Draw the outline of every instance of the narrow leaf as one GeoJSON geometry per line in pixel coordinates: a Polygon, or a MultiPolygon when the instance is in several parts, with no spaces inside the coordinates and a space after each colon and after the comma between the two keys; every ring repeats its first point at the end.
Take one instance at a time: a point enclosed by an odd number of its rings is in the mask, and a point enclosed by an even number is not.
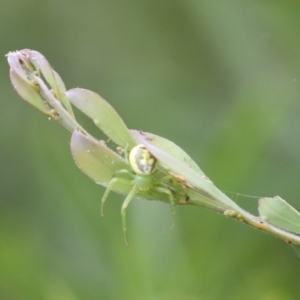
{"type": "Polygon", "coordinates": [[[142,144],[144,144],[148,149],[159,161],[163,165],[168,168],[171,172],[175,174],[183,177],[193,188],[197,190],[202,194],[206,195],[214,201],[218,201],[228,206],[228,208],[233,209],[239,212],[243,213],[244,211],[233,201],[223,193],[215,186],[211,180],[204,175],[201,176],[201,174],[190,167],[184,162],[181,161],[156,146],[153,145],[151,140],[152,139],[148,140],[146,135],[141,132],[139,138],[142,144]]]}
{"type": "Polygon", "coordinates": [[[21,98],[28,102],[30,104],[37,109],[48,116],[52,116],[47,106],[44,101],[38,93],[37,91],[37,87],[32,85],[25,80],[16,73],[12,68],[10,71],[10,79],[12,84],[14,88],[21,98]]]}
{"type": "MultiPolygon", "coordinates": [[[[89,135],[85,135],[79,131],[75,130],[72,135],[71,142],[71,148],[72,154],[78,168],[99,185],[106,186],[114,176],[117,170],[125,169],[131,171],[129,165],[124,162],[123,158],[118,155],[105,145],[104,141],[98,141],[89,135]]],[[[159,200],[165,202],[169,202],[168,196],[154,191],[148,192],[140,192],[136,195],[140,198],[151,200],[159,200]]],[[[116,184],[113,189],[115,192],[126,195],[130,192],[131,186],[119,184],[116,184]]],[[[125,174],[123,178],[127,178],[125,174]]]]}
{"type": "Polygon", "coordinates": [[[141,135],[148,140],[149,143],[154,146],[162,150],[167,153],[171,156],[177,159],[188,166],[190,168],[197,172],[200,176],[204,176],[204,173],[200,168],[186,152],[173,142],[165,138],[156,135],[151,133],[138,131],[139,130],[130,130],[131,133],[135,140],[137,144],[140,144],[144,142],[140,138],[141,135]]]}
{"type": "Polygon", "coordinates": [[[259,213],[262,219],[271,224],[288,231],[293,233],[300,234],[300,213],[294,208],[290,205],[284,200],[278,196],[272,198],[261,198],[259,201],[259,208],[258,206],[259,213]]]}
{"type": "Polygon", "coordinates": [[[40,53],[36,51],[27,49],[22,52],[27,51],[31,63],[32,63],[36,70],[40,71],[47,83],[53,91],[55,96],[63,105],[70,114],[74,117],[74,115],[71,104],[64,94],[66,90],[65,86],[61,78],[58,74],[51,66],[50,64],[44,56],[40,53]]]}
{"type": "Polygon", "coordinates": [[[122,146],[124,148],[129,147],[129,149],[136,145],[134,140],[125,124],[119,115],[109,103],[97,94],[91,91],[79,88],[75,88],[70,90],[66,92],[66,95],[73,105],[74,105],[85,114],[92,119],[97,126],[112,140],[118,145],[122,146]]]}
{"type": "Polygon", "coordinates": [[[14,73],[18,74],[19,77],[23,79],[23,81],[24,81],[33,86],[35,84],[32,82],[32,78],[29,73],[29,72],[33,71],[32,65],[31,67],[29,63],[29,58],[27,53],[23,51],[17,51],[15,52],[10,52],[7,54],[7,58],[10,69],[14,71],[14,73]]]}

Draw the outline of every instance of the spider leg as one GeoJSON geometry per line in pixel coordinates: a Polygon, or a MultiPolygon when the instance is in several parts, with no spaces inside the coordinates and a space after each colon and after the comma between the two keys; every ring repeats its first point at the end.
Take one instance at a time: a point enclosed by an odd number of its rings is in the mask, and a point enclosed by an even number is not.
{"type": "MultiPolygon", "coordinates": [[[[108,196],[113,187],[116,183],[120,183],[126,185],[132,185],[133,183],[133,182],[127,179],[121,178],[117,178],[115,177],[108,183],[107,188],[102,198],[101,203],[101,214],[102,218],[104,216],[103,211],[104,204],[107,199],[108,196]]],[[[128,170],[123,170],[126,171],[128,170]]],[[[120,171],[122,171],[121,169],[120,171]]]]}
{"type": "Polygon", "coordinates": [[[171,208],[172,214],[175,214],[175,203],[173,194],[171,190],[162,184],[164,183],[169,180],[170,180],[172,185],[175,186],[176,186],[176,181],[175,181],[173,176],[169,175],[166,175],[155,181],[154,182],[154,189],[159,192],[167,194],[169,197],[171,208]]]}
{"type": "Polygon", "coordinates": [[[166,175],[162,177],[156,180],[155,179],[155,184],[158,184],[162,182],[169,181],[167,180],[174,178],[170,175],[166,175]]]}
{"type": "Polygon", "coordinates": [[[122,219],[122,227],[124,234],[125,241],[127,246],[128,246],[127,234],[126,219],[126,209],[136,194],[137,190],[137,187],[134,185],[125,199],[122,205],[121,211],[122,219]]]}
{"type": "Polygon", "coordinates": [[[158,192],[166,194],[170,197],[169,198],[173,220],[171,228],[172,230],[174,226],[174,222],[175,206],[174,197],[170,189],[167,188],[162,186],[155,186],[152,188],[158,192]]]}
{"type": "Polygon", "coordinates": [[[154,185],[160,185],[162,183],[166,182],[170,180],[171,184],[176,187],[177,185],[178,187],[178,184],[174,177],[171,175],[166,175],[154,181],[154,185]]]}

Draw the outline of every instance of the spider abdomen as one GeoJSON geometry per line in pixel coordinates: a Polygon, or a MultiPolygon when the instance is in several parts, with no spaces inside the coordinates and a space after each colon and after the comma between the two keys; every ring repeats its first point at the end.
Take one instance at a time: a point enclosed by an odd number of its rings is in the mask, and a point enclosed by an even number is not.
{"type": "Polygon", "coordinates": [[[129,161],[132,168],[135,173],[138,174],[143,175],[143,176],[152,174],[155,170],[157,164],[157,160],[148,150],[144,145],[141,144],[136,146],[130,151],[129,156],[129,161]]]}

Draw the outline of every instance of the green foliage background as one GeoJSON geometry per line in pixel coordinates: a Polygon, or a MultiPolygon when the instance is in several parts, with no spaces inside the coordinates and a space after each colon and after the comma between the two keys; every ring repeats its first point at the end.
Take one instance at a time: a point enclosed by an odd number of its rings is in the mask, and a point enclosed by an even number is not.
{"type": "MultiPolygon", "coordinates": [[[[287,300],[300,298],[300,259],[290,246],[275,238],[198,207],[177,207],[174,230],[169,231],[172,220],[168,204],[134,200],[128,211],[129,248],[125,246],[121,228],[120,207],[124,197],[112,194],[105,208],[105,219],[99,217],[100,200],[105,188],[96,185],[77,169],[71,157],[69,146],[70,133],[34,110],[17,96],[10,85],[5,54],[10,51],[31,48],[44,54],[66,83],[67,88],[82,87],[98,92],[114,106],[129,127],[152,132],[172,140],[188,152],[220,189],[263,197],[279,195],[299,210],[300,133],[300,2],[295,1],[149,0],[99,0],[64,0],[40,1],[2,0],[0,12],[0,81],[1,91],[0,114],[0,164],[1,168],[0,229],[0,299],[44,299],[48,300],[103,299],[236,299],[287,300]]],[[[255,213],[257,199],[233,195],[240,204],[255,213]]],[[[99,138],[103,136],[89,121],[77,112],[78,117],[86,128],[99,138]]]]}

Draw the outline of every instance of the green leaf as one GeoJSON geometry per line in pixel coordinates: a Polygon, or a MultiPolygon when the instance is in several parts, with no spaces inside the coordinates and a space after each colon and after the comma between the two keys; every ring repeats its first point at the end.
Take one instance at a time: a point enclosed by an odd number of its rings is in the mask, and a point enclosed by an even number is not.
{"type": "Polygon", "coordinates": [[[109,148],[106,146],[104,141],[99,141],[93,138],[92,136],[83,134],[79,131],[75,130],[72,135],[71,142],[71,149],[73,157],[78,167],[84,172],[93,180],[97,183],[102,185],[106,185],[112,178],[115,172],[120,169],[128,169],[128,167],[124,160],[109,148]]]}
{"type": "Polygon", "coordinates": [[[30,85],[34,86],[34,84],[30,75],[30,72],[34,71],[28,60],[28,56],[26,52],[22,51],[18,51],[14,52],[9,52],[7,55],[8,64],[9,64],[11,70],[12,70],[20,77],[26,82],[30,85]]]}
{"type": "Polygon", "coordinates": [[[259,205],[258,209],[261,218],[267,222],[278,227],[293,233],[300,234],[300,213],[294,208],[290,205],[284,200],[278,196],[272,198],[261,198],[259,201],[259,205]]]}
{"type": "Polygon", "coordinates": [[[26,50],[22,50],[22,52],[26,52],[28,54],[30,62],[34,66],[36,70],[40,71],[47,83],[53,91],[56,98],[61,101],[61,102],[68,112],[74,117],[74,115],[71,104],[67,98],[64,94],[66,90],[65,86],[61,78],[58,74],[58,73],[54,71],[50,64],[42,54],[38,52],[33,50],[25,49],[26,50]]]}
{"type": "MultiPolygon", "coordinates": [[[[201,196],[205,195],[209,198],[214,202],[218,202],[222,203],[226,205],[228,209],[232,209],[237,211],[241,213],[245,212],[233,201],[218,189],[208,177],[204,175],[202,171],[196,170],[189,165],[186,161],[182,161],[182,157],[179,159],[173,156],[172,150],[170,154],[157,146],[161,145],[158,143],[152,143],[152,139],[146,134],[145,136],[143,132],[139,132],[139,137],[136,137],[141,143],[145,145],[150,152],[158,159],[161,164],[169,169],[173,173],[182,177],[191,185],[193,189],[197,190],[201,196]]],[[[135,132],[135,137],[137,134],[135,132]]]]}
{"type": "Polygon", "coordinates": [[[64,94],[66,90],[63,82],[58,74],[53,70],[48,62],[39,52],[26,49],[21,51],[11,52],[7,55],[8,62],[10,66],[10,76],[12,84],[19,95],[26,101],[47,115],[57,120],[59,118],[56,113],[52,111],[52,107],[58,112],[62,120],[63,119],[61,123],[65,126],[66,122],[72,126],[67,125],[66,127],[72,130],[73,126],[76,122],[74,122],[74,117],[70,102],[64,94]],[[45,84],[45,78],[47,82],[45,84]],[[51,91],[49,88],[50,85],[51,91]]]}
{"type": "Polygon", "coordinates": [[[204,176],[204,173],[200,168],[186,152],[173,142],[165,138],[156,135],[151,133],[138,131],[139,130],[130,130],[131,133],[135,140],[137,144],[141,144],[144,142],[140,138],[141,135],[148,140],[149,143],[154,146],[162,150],[185,164],[190,168],[197,172],[200,176],[204,176]]]}
{"type": "Polygon", "coordinates": [[[16,91],[20,96],[22,98],[36,108],[42,111],[43,113],[48,114],[48,108],[45,104],[44,101],[37,91],[39,91],[39,87],[36,81],[34,80],[32,75],[33,69],[28,60],[28,56],[22,51],[18,51],[14,52],[7,53],[7,58],[10,69],[10,76],[11,82],[13,86],[16,91]]]}
{"type": "Polygon", "coordinates": [[[124,148],[128,147],[130,149],[136,145],[134,140],[125,124],[119,115],[109,103],[97,94],[91,91],[84,89],[77,88],[66,91],[66,95],[73,105],[74,105],[85,114],[92,119],[97,126],[113,141],[124,148]]]}
{"type": "Polygon", "coordinates": [[[51,66],[44,56],[40,53],[36,51],[27,49],[25,49],[21,51],[26,52],[28,56],[31,63],[37,71],[41,72],[41,73],[49,86],[54,90],[55,94],[58,92],[58,89],[52,67],[51,66]]]}
{"type": "MultiPolygon", "coordinates": [[[[79,131],[75,130],[72,135],[71,142],[71,148],[72,154],[78,168],[99,185],[106,186],[114,176],[117,170],[125,169],[131,171],[129,165],[125,162],[123,158],[118,155],[105,145],[105,141],[99,141],[89,135],[84,134],[79,131]]],[[[138,192],[138,198],[141,198],[151,200],[159,200],[165,202],[169,202],[168,196],[154,191],[147,192],[138,192]]],[[[126,195],[130,192],[131,186],[123,185],[118,183],[114,185],[113,190],[118,193],[126,195]]]]}
{"type": "Polygon", "coordinates": [[[48,116],[52,116],[47,105],[46,106],[44,101],[38,93],[37,91],[37,87],[33,85],[26,80],[23,79],[23,77],[19,76],[19,74],[12,69],[10,71],[10,79],[12,84],[14,88],[21,98],[22,98],[34,107],[42,112],[48,116]]]}

